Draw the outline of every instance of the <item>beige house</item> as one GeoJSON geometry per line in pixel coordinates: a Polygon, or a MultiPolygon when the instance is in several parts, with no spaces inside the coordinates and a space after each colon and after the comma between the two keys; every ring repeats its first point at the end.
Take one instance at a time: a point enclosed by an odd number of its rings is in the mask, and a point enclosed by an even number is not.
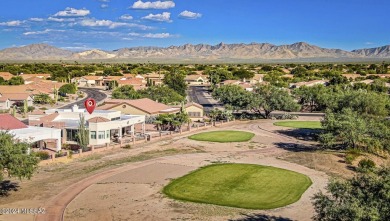
{"type": "Polygon", "coordinates": [[[132,100],[122,99],[116,99],[106,100],[104,105],[97,107],[98,110],[111,110],[120,111],[125,114],[134,115],[154,116],[165,113],[178,113],[181,109],[175,107],[173,108],[164,104],[156,102],[152,100],[147,98],[132,100]]]}
{"type": "Polygon", "coordinates": [[[206,75],[187,75],[185,78],[186,83],[189,85],[201,85],[209,83],[208,76],[206,75]]]}
{"type": "Polygon", "coordinates": [[[4,101],[4,99],[8,99],[10,104],[10,106],[16,103],[24,103],[25,100],[27,100],[27,105],[29,106],[33,106],[33,99],[31,95],[27,93],[1,93],[0,95],[0,99],[1,97],[4,101]]]}
{"type": "Polygon", "coordinates": [[[95,86],[103,86],[103,76],[87,75],[86,76],[75,78],[73,78],[70,82],[78,84],[76,85],[82,87],[95,86]]]}
{"type": "MultiPolygon", "coordinates": [[[[189,102],[191,103],[187,103],[184,107],[185,110],[189,116],[192,122],[199,121],[203,121],[204,114],[204,110],[202,105],[198,104],[199,103],[189,102]]],[[[181,106],[176,106],[177,108],[181,108],[181,106]]]]}
{"type": "Polygon", "coordinates": [[[262,83],[263,81],[264,75],[262,74],[255,74],[253,78],[249,80],[249,83],[255,85],[253,84],[262,83]]]}
{"type": "Polygon", "coordinates": [[[326,86],[330,83],[328,81],[324,80],[312,80],[314,81],[303,82],[299,82],[294,84],[290,84],[290,87],[293,88],[298,88],[303,86],[310,87],[321,84],[325,86],[326,86]]]}
{"type": "Polygon", "coordinates": [[[238,85],[242,83],[241,81],[237,80],[226,80],[222,82],[221,81],[221,85],[238,85]]]}

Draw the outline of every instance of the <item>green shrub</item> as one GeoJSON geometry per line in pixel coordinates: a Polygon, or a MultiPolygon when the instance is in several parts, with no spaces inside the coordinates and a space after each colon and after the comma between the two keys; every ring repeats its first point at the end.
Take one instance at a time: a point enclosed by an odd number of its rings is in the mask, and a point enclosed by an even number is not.
{"type": "Polygon", "coordinates": [[[39,151],[35,153],[38,158],[40,158],[40,160],[46,160],[50,158],[50,156],[48,152],[44,151],[39,151]]]}
{"type": "Polygon", "coordinates": [[[347,153],[345,157],[345,162],[348,164],[352,164],[355,159],[359,156],[361,155],[360,151],[356,149],[349,149],[347,152],[347,153]]]}
{"type": "Polygon", "coordinates": [[[361,161],[360,159],[357,170],[360,172],[365,172],[372,171],[376,166],[375,162],[370,159],[362,159],[361,161]]]}
{"type": "Polygon", "coordinates": [[[76,94],[77,90],[77,88],[75,84],[66,84],[64,85],[59,88],[59,92],[65,94],[76,94]]]}

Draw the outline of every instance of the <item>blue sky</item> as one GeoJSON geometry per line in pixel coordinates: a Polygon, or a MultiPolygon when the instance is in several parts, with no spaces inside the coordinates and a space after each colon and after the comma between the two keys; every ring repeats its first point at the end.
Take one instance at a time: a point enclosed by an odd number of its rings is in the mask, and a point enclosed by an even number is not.
{"type": "Polygon", "coordinates": [[[74,50],[84,50],[94,48],[110,50],[126,47],[143,46],[163,46],[204,43],[208,44],[265,42],[278,45],[287,44],[303,41],[323,47],[332,48],[339,48],[347,50],[381,46],[390,44],[390,1],[386,0],[230,0],[176,0],[168,1],[146,0],[11,0],[3,0],[0,9],[0,49],[15,46],[20,46],[35,43],[45,43],[62,48],[74,50]]]}

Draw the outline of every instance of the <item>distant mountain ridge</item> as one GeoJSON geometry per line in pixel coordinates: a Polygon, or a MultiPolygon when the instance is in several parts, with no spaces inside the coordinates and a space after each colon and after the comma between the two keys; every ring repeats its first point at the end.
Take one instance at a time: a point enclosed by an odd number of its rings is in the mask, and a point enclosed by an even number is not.
{"type": "Polygon", "coordinates": [[[187,44],[179,46],[159,47],[140,47],[122,48],[111,51],[107,51],[96,49],[79,52],[74,52],[45,44],[34,44],[21,47],[17,47],[0,50],[0,60],[115,60],[138,59],[153,59],[162,60],[166,59],[189,60],[219,61],[228,60],[251,60],[255,59],[264,60],[283,60],[306,59],[362,59],[385,58],[390,58],[390,45],[376,48],[360,49],[349,51],[338,49],[331,49],[323,48],[303,42],[299,42],[289,45],[275,45],[267,43],[233,44],[227,44],[221,43],[216,45],[200,44],[195,45],[187,44]]]}

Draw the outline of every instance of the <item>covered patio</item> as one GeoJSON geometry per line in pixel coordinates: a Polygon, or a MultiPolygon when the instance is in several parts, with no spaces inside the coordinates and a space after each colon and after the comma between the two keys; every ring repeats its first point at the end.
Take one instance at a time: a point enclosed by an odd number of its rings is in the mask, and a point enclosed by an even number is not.
{"type": "Polygon", "coordinates": [[[30,127],[25,128],[10,130],[9,133],[14,135],[16,139],[30,143],[39,142],[41,146],[42,144],[43,146],[42,141],[44,142],[51,141],[56,143],[55,147],[55,151],[60,151],[61,149],[61,129],[38,127],[28,126],[30,127]]]}

